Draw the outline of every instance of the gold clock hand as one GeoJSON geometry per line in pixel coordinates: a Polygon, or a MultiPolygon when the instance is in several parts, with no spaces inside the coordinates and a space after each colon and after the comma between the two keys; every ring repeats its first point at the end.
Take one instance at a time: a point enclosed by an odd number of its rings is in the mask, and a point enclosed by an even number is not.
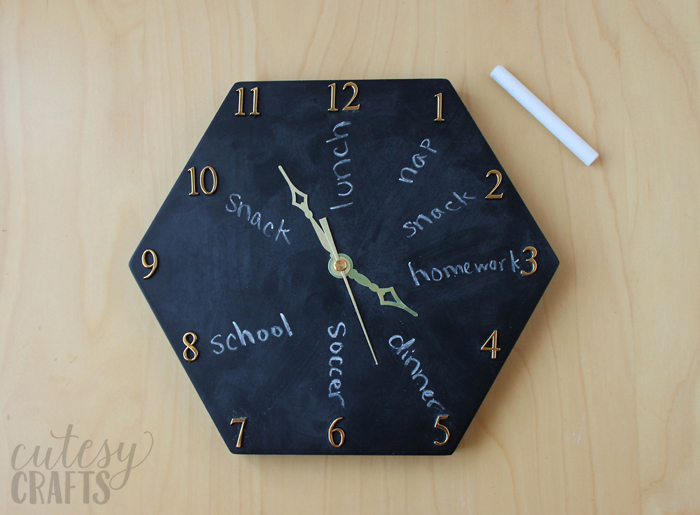
{"type": "Polygon", "coordinates": [[[377,359],[360,313],[349,283],[347,279],[347,275],[346,271],[349,265],[347,260],[339,256],[335,243],[326,218],[319,219],[328,243],[331,249],[331,254],[334,260],[333,266],[335,270],[341,274],[349,294],[356,313],[370,349],[371,353],[376,365],[378,365],[377,359]]]}
{"type": "Polygon", "coordinates": [[[388,305],[403,309],[415,317],[419,314],[403,303],[395,291],[394,287],[384,288],[380,288],[377,284],[373,283],[365,276],[354,268],[346,275],[350,278],[354,280],[358,283],[368,288],[379,296],[381,306],[382,305],[388,305]],[[395,300],[386,300],[385,297],[388,293],[395,300]]]}
{"type": "Polygon", "coordinates": [[[324,248],[332,255],[332,251],[325,234],[314,218],[313,214],[308,205],[308,195],[304,193],[294,186],[281,165],[278,167],[289,186],[292,198],[292,205],[302,210],[311,223],[318,238],[324,248]],[[302,198],[302,202],[297,202],[297,196],[302,198]]]}

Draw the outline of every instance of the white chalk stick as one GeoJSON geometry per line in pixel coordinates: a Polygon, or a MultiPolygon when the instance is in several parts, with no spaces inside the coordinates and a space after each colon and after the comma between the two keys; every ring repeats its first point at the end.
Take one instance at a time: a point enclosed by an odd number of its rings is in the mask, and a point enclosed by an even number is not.
{"type": "Polygon", "coordinates": [[[500,85],[555,136],[585,164],[589,165],[600,155],[590,146],[507,70],[500,65],[493,69],[490,76],[500,85]]]}

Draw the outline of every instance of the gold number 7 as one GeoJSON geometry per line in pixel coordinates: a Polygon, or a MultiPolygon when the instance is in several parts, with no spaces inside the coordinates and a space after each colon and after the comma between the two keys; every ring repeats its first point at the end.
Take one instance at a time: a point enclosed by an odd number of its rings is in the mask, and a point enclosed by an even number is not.
{"type": "Polygon", "coordinates": [[[248,418],[233,418],[231,421],[230,425],[232,425],[236,423],[241,423],[241,426],[237,441],[236,447],[241,449],[242,444],[242,440],[245,423],[247,419],[248,418]]]}

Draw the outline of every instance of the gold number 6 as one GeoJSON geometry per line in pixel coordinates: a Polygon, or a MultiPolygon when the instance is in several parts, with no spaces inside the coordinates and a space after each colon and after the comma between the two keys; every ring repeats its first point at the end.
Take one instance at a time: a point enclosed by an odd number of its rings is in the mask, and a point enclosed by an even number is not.
{"type": "Polygon", "coordinates": [[[343,417],[339,417],[333,421],[329,428],[328,433],[328,438],[332,446],[337,448],[341,447],[344,443],[345,439],[345,432],[340,428],[334,427],[336,423],[343,419],[343,417]],[[339,443],[336,444],[333,438],[333,433],[338,432],[340,439],[339,443]]]}

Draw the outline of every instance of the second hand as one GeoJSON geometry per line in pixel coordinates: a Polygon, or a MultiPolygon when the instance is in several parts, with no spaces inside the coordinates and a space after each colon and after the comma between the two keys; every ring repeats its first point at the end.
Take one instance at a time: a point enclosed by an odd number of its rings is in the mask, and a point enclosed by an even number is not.
{"type": "Polygon", "coordinates": [[[375,363],[375,365],[379,365],[370,340],[361,316],[347,277],[346,269],[348,264],[346,260],[340,258],[334,243],[326,217],[319,220],[333,253],[333,259],[335,260],[333,266],[336,271],[340,273],[348,291],[356,313],[375,363]]]}

